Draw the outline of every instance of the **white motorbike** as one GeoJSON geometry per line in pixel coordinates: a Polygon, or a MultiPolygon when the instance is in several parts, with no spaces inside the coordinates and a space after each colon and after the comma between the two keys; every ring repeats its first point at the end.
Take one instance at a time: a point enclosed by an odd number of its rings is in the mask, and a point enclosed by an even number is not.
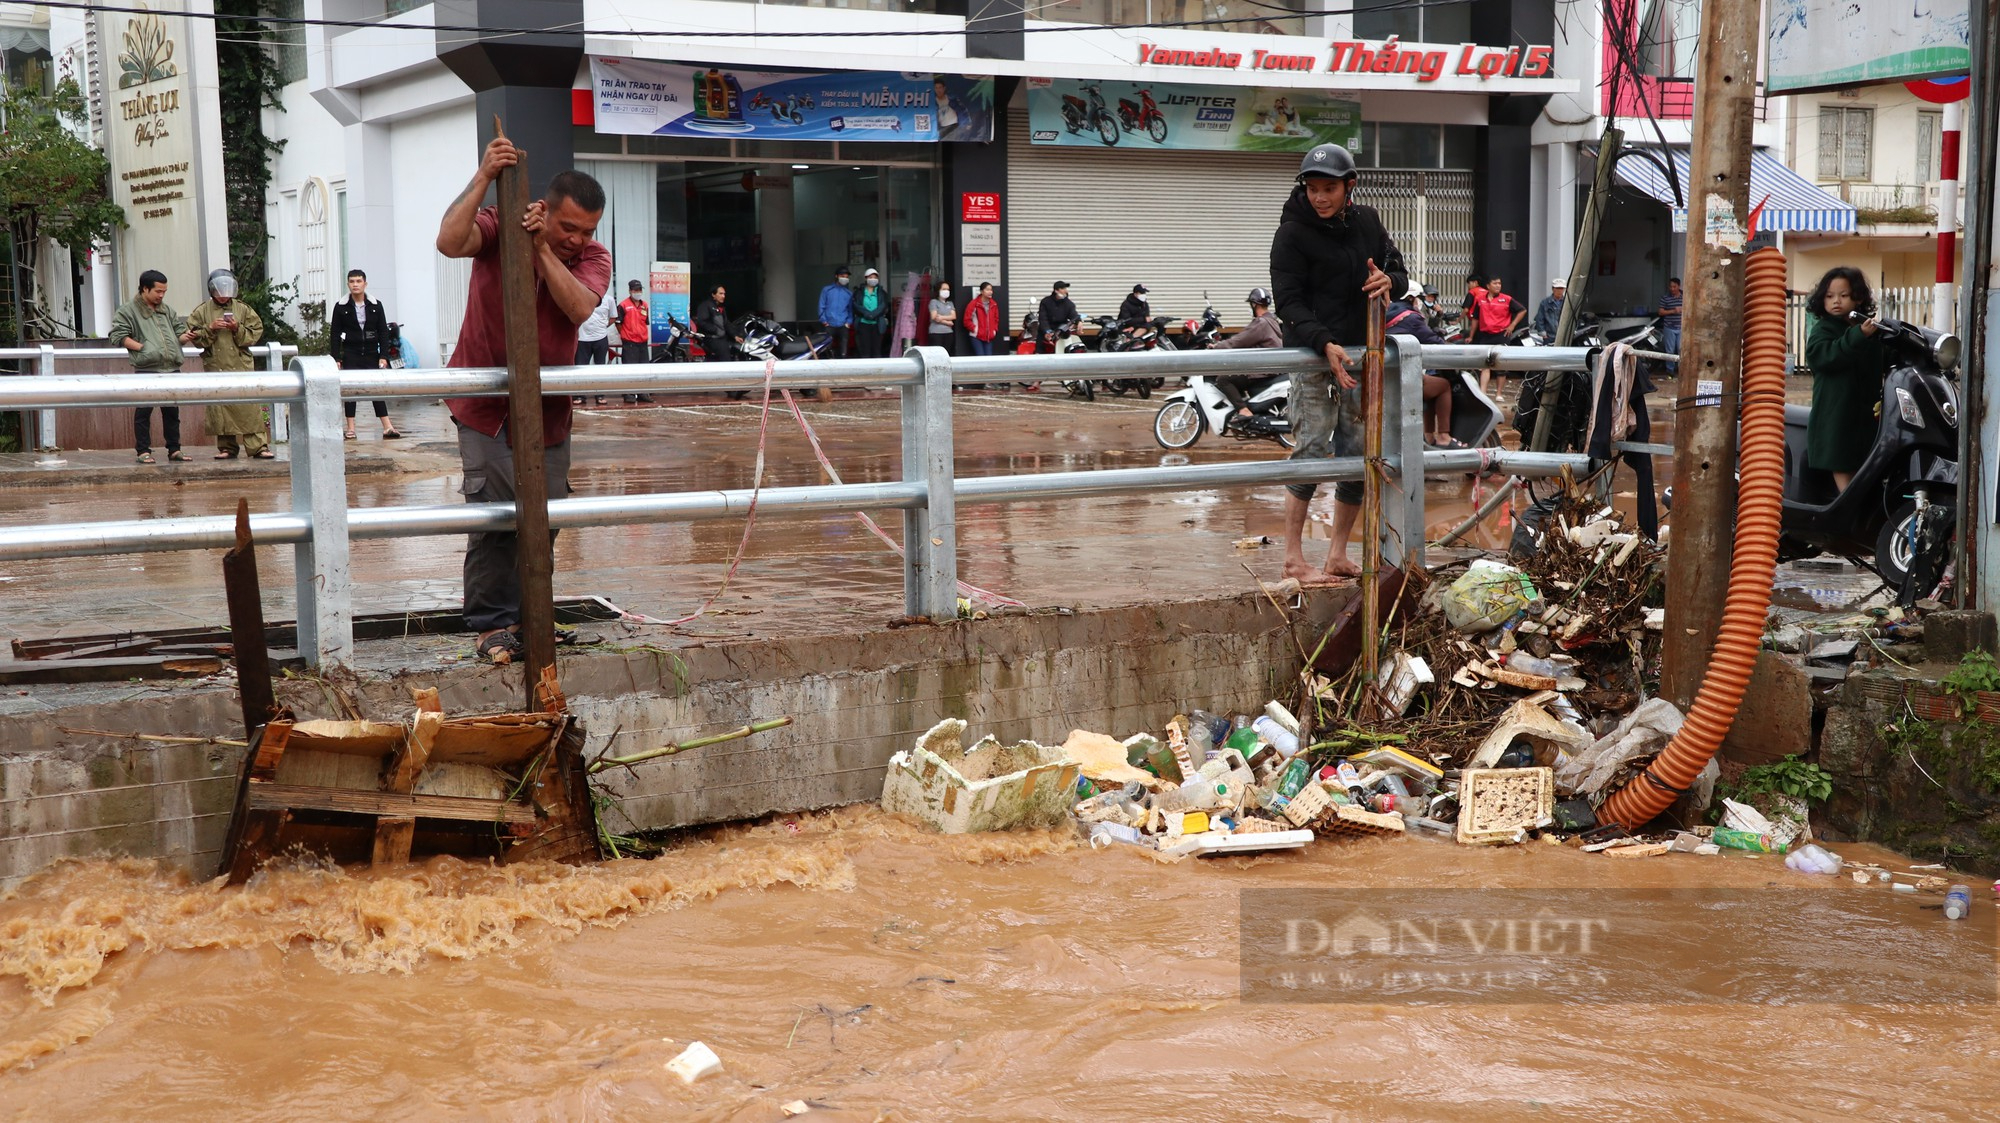
{"type": "Polygon", "coordinates": [[[1189,376],[1187,386],[1169,395],[1156,416],[1154,427],[1155,440],[1164,448],[1178,450],[1194,446],[1204,431],[1241,440],[1270,439],[1288,448],[1295,447],[1286,413],[1291,380],[1288,376],[1271,376],[1254,381],[1246,397],[1253,414],[1247,418],[1237,416],[1234,408],[1209,376],[1189,376]]]}

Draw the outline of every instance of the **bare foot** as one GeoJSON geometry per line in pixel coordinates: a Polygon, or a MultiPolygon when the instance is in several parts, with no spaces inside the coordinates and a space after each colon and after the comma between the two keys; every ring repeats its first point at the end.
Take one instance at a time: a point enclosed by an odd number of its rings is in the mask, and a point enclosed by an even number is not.
{"type": "Polygon", "coordinates": [[[1325,570],[1328,575],[1335,578],[1358,577],[1361,572],[1360,565],[1343,555],[1330,558],[1325,570]]]}
{"type": "Polygon", "coordinates": [[[1294,580],[1302,587],[1308,588],[1329,586],[1337,583],[1339,579],[1320,569],[1311,566],[1303,561],[1288,562],[1283,567],[1283,577],[1294,580]]]}

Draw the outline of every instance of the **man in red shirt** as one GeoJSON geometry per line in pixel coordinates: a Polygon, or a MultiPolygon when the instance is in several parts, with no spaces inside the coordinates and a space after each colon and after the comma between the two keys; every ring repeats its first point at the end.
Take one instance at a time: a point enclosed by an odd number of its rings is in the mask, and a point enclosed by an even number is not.
{"type": "MultiPolygon", "coordinates": [[[[517,219],[533,237],[539,355],[544,367],[565,366],[573,362],[579,325],[591,316],[611,281],[611,255],[593,236],[606,202],[602,187],[591,176],[572,170],[555,175],[545,195],[517,219]]],[[[472,259],[467,306],[457,345],[448,365],[454,368],[505,367],[506,353],[497,207],[480,205],[503,168],[519,163],[520,153],[502,136],[488,144],[476,175],[443,217],[435,246],[446,257],[472,259]]],[[[485,662],[509,663],[522,654],[516,535],[507,532],[470,535],[463,570],[465,622],[478,636],[476,651],[485,662]]],[[[447,399],[459,440],[464,476],[461,491],[470,503],[511,503],[515,500],[513,456],[506,427],[510,409],[504,396],[447,399]]],[[[572,404],[566,395],[544,395],[542,402],[547,492],[550,500],[567,498],[572,404]]]]}

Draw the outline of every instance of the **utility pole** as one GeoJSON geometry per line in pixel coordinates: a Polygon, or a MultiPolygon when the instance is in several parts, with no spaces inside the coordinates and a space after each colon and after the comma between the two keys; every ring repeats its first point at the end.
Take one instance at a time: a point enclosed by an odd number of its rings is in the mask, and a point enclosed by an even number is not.
{"type": "Polygon", "coordinates": [[[1742,323],[1753,120],[1761,28],[1759,0],[1708,0],[1703,6],[1692,132],[1683,329],[1676,400],[1674,506],[1667,572],[1667,616],[1663,644],[1662,695],[1685,711],[1691,704],[1714,646],[1723,611],[1733,546],[1738,400],[1741,385],[1742,323]],[[1720,383],[1719,405],[1695,406],[1703,381],[1720,383]]]}

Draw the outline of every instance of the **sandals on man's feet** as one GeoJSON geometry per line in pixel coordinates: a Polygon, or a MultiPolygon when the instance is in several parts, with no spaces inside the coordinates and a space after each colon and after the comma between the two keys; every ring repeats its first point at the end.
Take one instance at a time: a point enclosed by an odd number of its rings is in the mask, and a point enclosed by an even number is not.
{"type": "Polygon", "coordinates": [[[142,452],[137,455],[137,462],[141,464],[155,464],[156,460],[150,452],[142,452]]]}
{"type": "Polygon", "coordinates": [[[524,648],[519,637],[514,632],[503,629],[480,639],[476,646],[476,655],[481,662],[499,666],[508,665],[524,654],[524,648]]]}
{"type": "Polygon", "coordinates": [[[175,450],[168,453],[168,460],[172,462],[187,462],[193,459],[180,450],[175,450]]]}
{"type": "Polygon", "coordinates": [[[269,460],[275,459],[275,453],[267,448],[261,450],[254,454],[249,458],[269,460]]]}

